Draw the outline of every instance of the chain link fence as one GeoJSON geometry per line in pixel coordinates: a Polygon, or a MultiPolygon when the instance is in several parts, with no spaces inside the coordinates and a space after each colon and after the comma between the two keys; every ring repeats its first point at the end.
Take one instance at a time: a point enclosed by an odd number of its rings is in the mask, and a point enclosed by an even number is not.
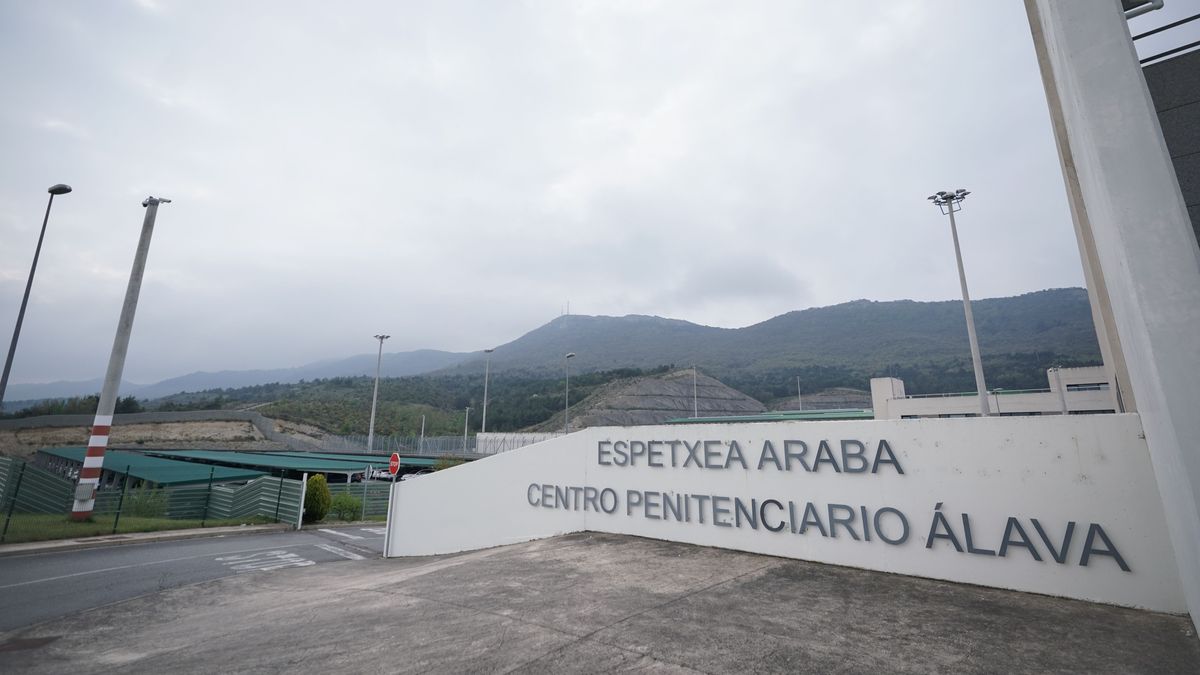
{"type": "MultiPolygon", "coordinates": [[[[488,433],[468,436],[440,436],[432,437],[406,436],[374,436],[371,453],[386,456],[395,453],[420,456],[477,458],[481,456],[497,454],[561,436],[561,433],[488,433]]],[[[337,452],[362,454],[367,453],[368,437],[364,435],[326,435],[321,442],[321,449],[326,452],[337,452]]]]}
{"type": "Polygon", "coordinates": [[[67,522],[74,496],[75,481],[54,472],[12,458],[0,457],[0,542],[16,542],[131,532],[262,522],[298,523],[301,515],[302,481],[265,476],[237,483],[206,483],[165,486],[141,481],[126,470],[97,490],[92,519],[83,523],[67,522]]]}

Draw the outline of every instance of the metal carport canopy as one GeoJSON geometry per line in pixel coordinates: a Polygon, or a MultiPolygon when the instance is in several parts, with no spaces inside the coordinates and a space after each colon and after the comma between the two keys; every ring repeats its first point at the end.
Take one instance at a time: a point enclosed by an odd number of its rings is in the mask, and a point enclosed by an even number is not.
{"type": "Polygon", "coordinates": [[[147,453],[160,457],[184,459],[229,466],[248,467],[269,470],[277,470],[312,473],[336,473],[351,474],[361,471],[365,465],[358,461],[340,461],[316,457],[308,457],[267,453],[230,452],[207,450],[154,450],[147,453]]]}
{"type": "MultiPolygon", "coordinates": [[[[378,467],[386,467],[390,459],[390,454],[384,455],[376,454],[326,453],[280,452],[266,452],[253,454],[278,455],[293,457],[309,457],[342,461],[351,461],[362,467],[368,464],[378,467]]],[[[438,458],[418,457],[407,457],[401,453],[400,458],[400,466],[431,467],[437,463],[438,458]]]]}
{"type": "MultiPolygon", "coordinates": [[[[191,462],[179,461],[133,452],[110,450],[105,453],[103,469],[107,471],[123,474],[127,469],[131,477],[160,485],[173,485],[203,483],[211,478],[215,482],[226,482],[240,480],[248,480],[262,476],[265,472],[243,468],[203,465],[191,462]]],[[[86,447],[64,447],[60,448],[43,448],[40,452],[82,464],[86,451],[86,447]]]]}

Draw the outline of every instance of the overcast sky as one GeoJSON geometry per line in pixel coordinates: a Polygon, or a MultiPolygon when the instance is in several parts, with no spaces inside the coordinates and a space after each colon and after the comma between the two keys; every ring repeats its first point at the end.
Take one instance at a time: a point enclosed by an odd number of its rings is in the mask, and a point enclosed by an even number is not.
{"type": "Polygon", "coordinates": [[[387,349],[476,350],[507,342],[561,314],[654,314],[728,328],[748,325],[791,310],[858,299],[950,299],[959,296],[948,224],[925,197],[938,189],[970,188],[959,225],[972,295],[981,299],[1083,283],[1027,20],[1020,2],[492,2],[0,2],[0,149],[0,335],[7,346],[51,183],[68,182],[75,192],[56,199],[13,371],[13,383],[102,377],[142,219],[141,200],[151,193],[175,200],[160,210],[125,373],[127,381],[149,382],[197,370],[271,368],[374,351],[373,333],[390,332],[387,349]]]}

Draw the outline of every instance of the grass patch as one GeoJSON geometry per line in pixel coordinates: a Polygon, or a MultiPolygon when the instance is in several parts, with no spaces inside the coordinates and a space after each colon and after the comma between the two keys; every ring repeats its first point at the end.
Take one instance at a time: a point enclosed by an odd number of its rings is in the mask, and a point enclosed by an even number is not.
{"type": "MultiPolygon", "coordinates": [[[[114,514],[97,514],[92,521],[76,522],[70,521],[66,515],[50,514],[13,514],[3,543],[14,543],[81,538],[113,534],[114,514]]],[[[121,517],[118,524],[117,533],[147,532],[199,528],[202,521],[197,519],[177,520],[126,515],[121,517]]],[[[269,524],[274,520],[261,516],[232,519],[210,519],[203,521],[205,527],[269,524]]],[[[0,528],[4,522],[0,518],[0,528]]]]}

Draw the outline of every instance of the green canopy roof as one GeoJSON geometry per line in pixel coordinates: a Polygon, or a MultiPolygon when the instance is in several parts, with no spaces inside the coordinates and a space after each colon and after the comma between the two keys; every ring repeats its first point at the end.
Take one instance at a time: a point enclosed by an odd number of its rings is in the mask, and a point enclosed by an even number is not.
{"type": "Polygon", "coordinates": [[[175,458],[201,463],[210,463],[236,467],[246,467],[269,471],[288,471],[318,473],[343,473],[348,474],[360,472],[364,469],[365,463],[357,459],[347,460],[331,459],[310,454],[300,453],[293,454],[236,452],[205,450],[154,450],[147,452],[158,457],[175,458]]]}
{"type": "MultiPolygon", "coordinates": [[[[253,454],[261,454],[271,456],[280,456],[328,459],[353,462],[360,467],[364,467],[369,464],[374,467],[386,467],[390,460],[390,454],[342,453],[315,453],[293,452],[265,452],[253,454]]],[[[426,467],[433,466],[438,460],[437,458],[421,457],[411,457],[400,454],[400,466],[413,466],[426,467]]]]}
{"type": "MultiPolygon", "coordinates": [[[[105,452],[103,469],[121,474],[128,470],[131,477],[160,485],[171,485],[205,483],[211,478],[215,482],[225,482],[251,479],[264,475],[261,471],[223,466],[210,466],[191,462],[177,461],[135,452],[115,450],[105,452]]],[[[82,463],[86,452],[86,447],[43,448],[40,452],[53,456],[82,463]]]]}

